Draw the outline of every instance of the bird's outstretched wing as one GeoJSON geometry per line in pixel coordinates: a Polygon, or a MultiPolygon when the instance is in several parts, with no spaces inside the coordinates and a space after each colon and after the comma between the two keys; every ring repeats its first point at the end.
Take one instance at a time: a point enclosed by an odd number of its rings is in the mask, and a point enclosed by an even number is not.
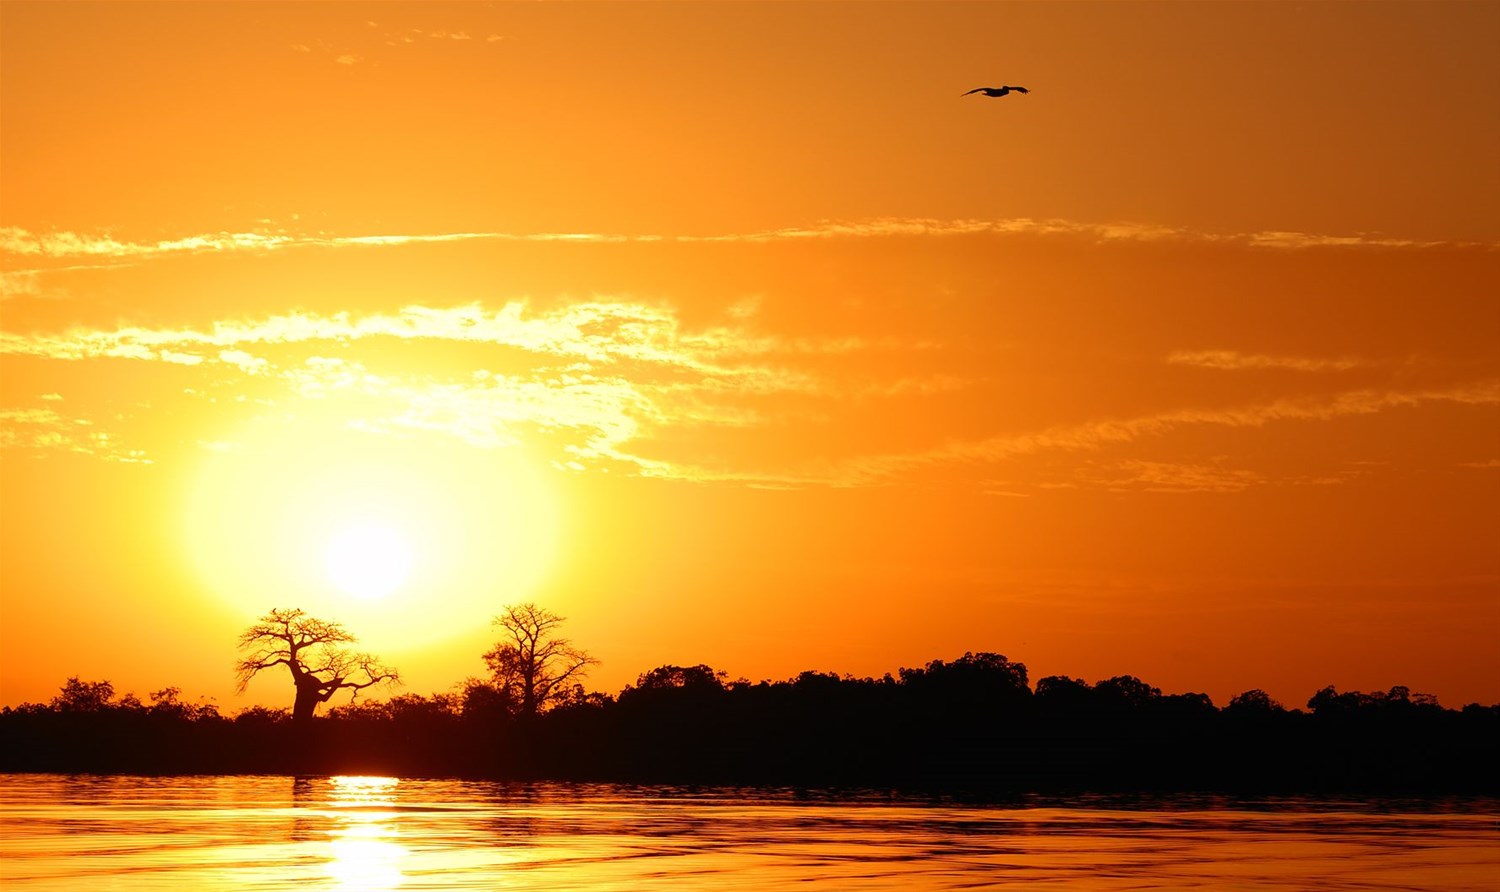
{"type": "Polygon", "coordinates": [[[1027,88],[1023,87],[1015,86],[1009,86],[1008,89],[1012,91],[1021,93],[1026,94],[1030,92],[1027,88]]]}
{"type": "Polygon", "coordinates": [[[981,87],[970,90],[960,95],[965,96],[978,92],[982,92],[988,88],[981,87]]]}

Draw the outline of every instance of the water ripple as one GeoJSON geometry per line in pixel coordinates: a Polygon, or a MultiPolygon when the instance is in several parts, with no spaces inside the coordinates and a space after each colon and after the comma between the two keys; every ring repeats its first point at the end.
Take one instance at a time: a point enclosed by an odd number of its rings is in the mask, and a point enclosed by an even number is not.
{"type": "Polygon", "coordinates": [[[824,792],[541,784],[532,785],[381,778],[194,777],[168,778],[0,775],[0,880],[7,890],[155,889],[386,892],[433,889],[634,890],[667,883],[680,890],[940,890],[1014,888],[1116,892],[1145,889],[1478,891],[1500,889],[1500,803],[1490,800],[1227,799],[1223,797],[1024,799],[997,804],[903,797],[880,791],[824,792]]]}

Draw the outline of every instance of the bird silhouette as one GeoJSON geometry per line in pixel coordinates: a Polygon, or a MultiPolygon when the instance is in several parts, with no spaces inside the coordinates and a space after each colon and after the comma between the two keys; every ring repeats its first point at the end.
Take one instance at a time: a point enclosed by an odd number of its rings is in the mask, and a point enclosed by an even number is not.
{"type": "Polygon", "coordinates": [[[1005,96],[1011,92],[1017,92],[1023,94],[1029,93],[1028,88],[1017,86],[1003,86],[999,87],[984,87],[976,88],[961,95],[965,96],[975,93],[982,93],[988,97],[1001,97],[1005,96]]]}

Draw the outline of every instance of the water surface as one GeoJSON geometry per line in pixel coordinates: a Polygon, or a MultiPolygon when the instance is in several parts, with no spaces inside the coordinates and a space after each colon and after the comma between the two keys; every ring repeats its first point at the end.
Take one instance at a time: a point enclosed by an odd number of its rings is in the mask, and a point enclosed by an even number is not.
{"type": "Polygon", "coordinates": [[[168,778],[0,775],[0,884],[8,890],[348,890],[354,892],[437,889],[574,890],[933,890],[997,888],[1091,892],[1152,889],[1281,890],[1500,890],[1500,803],[1292,799],[1240,801],[1215,798],[1029,800],[981,805],[874,794],[809,795],[790,792],[354,778],[212,777],[168,778]]]}

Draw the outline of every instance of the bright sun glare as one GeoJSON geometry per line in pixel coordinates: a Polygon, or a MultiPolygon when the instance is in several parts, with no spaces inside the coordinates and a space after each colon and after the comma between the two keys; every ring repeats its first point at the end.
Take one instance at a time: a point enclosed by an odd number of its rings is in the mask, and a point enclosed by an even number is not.
{"type": "Polygon", "coordinates": [[[276,606],[297,606],[316,616],[345,622],[363,647],[389,654],[392,642],[420,648],[483,628],[490,616],[485,597],[525,598],[544,578],[556,549],[560,503],[522,447],[479,451],[465,443],[436,435],[384,436],[350,429],[338,420],[263,416],[224,433],[235,448],[203,452],[199,473],[183,481],[183,547],[207,590],[222,598],[238,616],[255,617],[276,606]]]}
{"type": "Polygon", "coordinates": [[[334,583],[344,591],[359,598],[376,599],[385,597],[401,585],[411,571],[414,556],[406,540],[392,528],[378,523],[366,522],[343,529],[330,543],[326,556],[327,569],[334,583]]]}

